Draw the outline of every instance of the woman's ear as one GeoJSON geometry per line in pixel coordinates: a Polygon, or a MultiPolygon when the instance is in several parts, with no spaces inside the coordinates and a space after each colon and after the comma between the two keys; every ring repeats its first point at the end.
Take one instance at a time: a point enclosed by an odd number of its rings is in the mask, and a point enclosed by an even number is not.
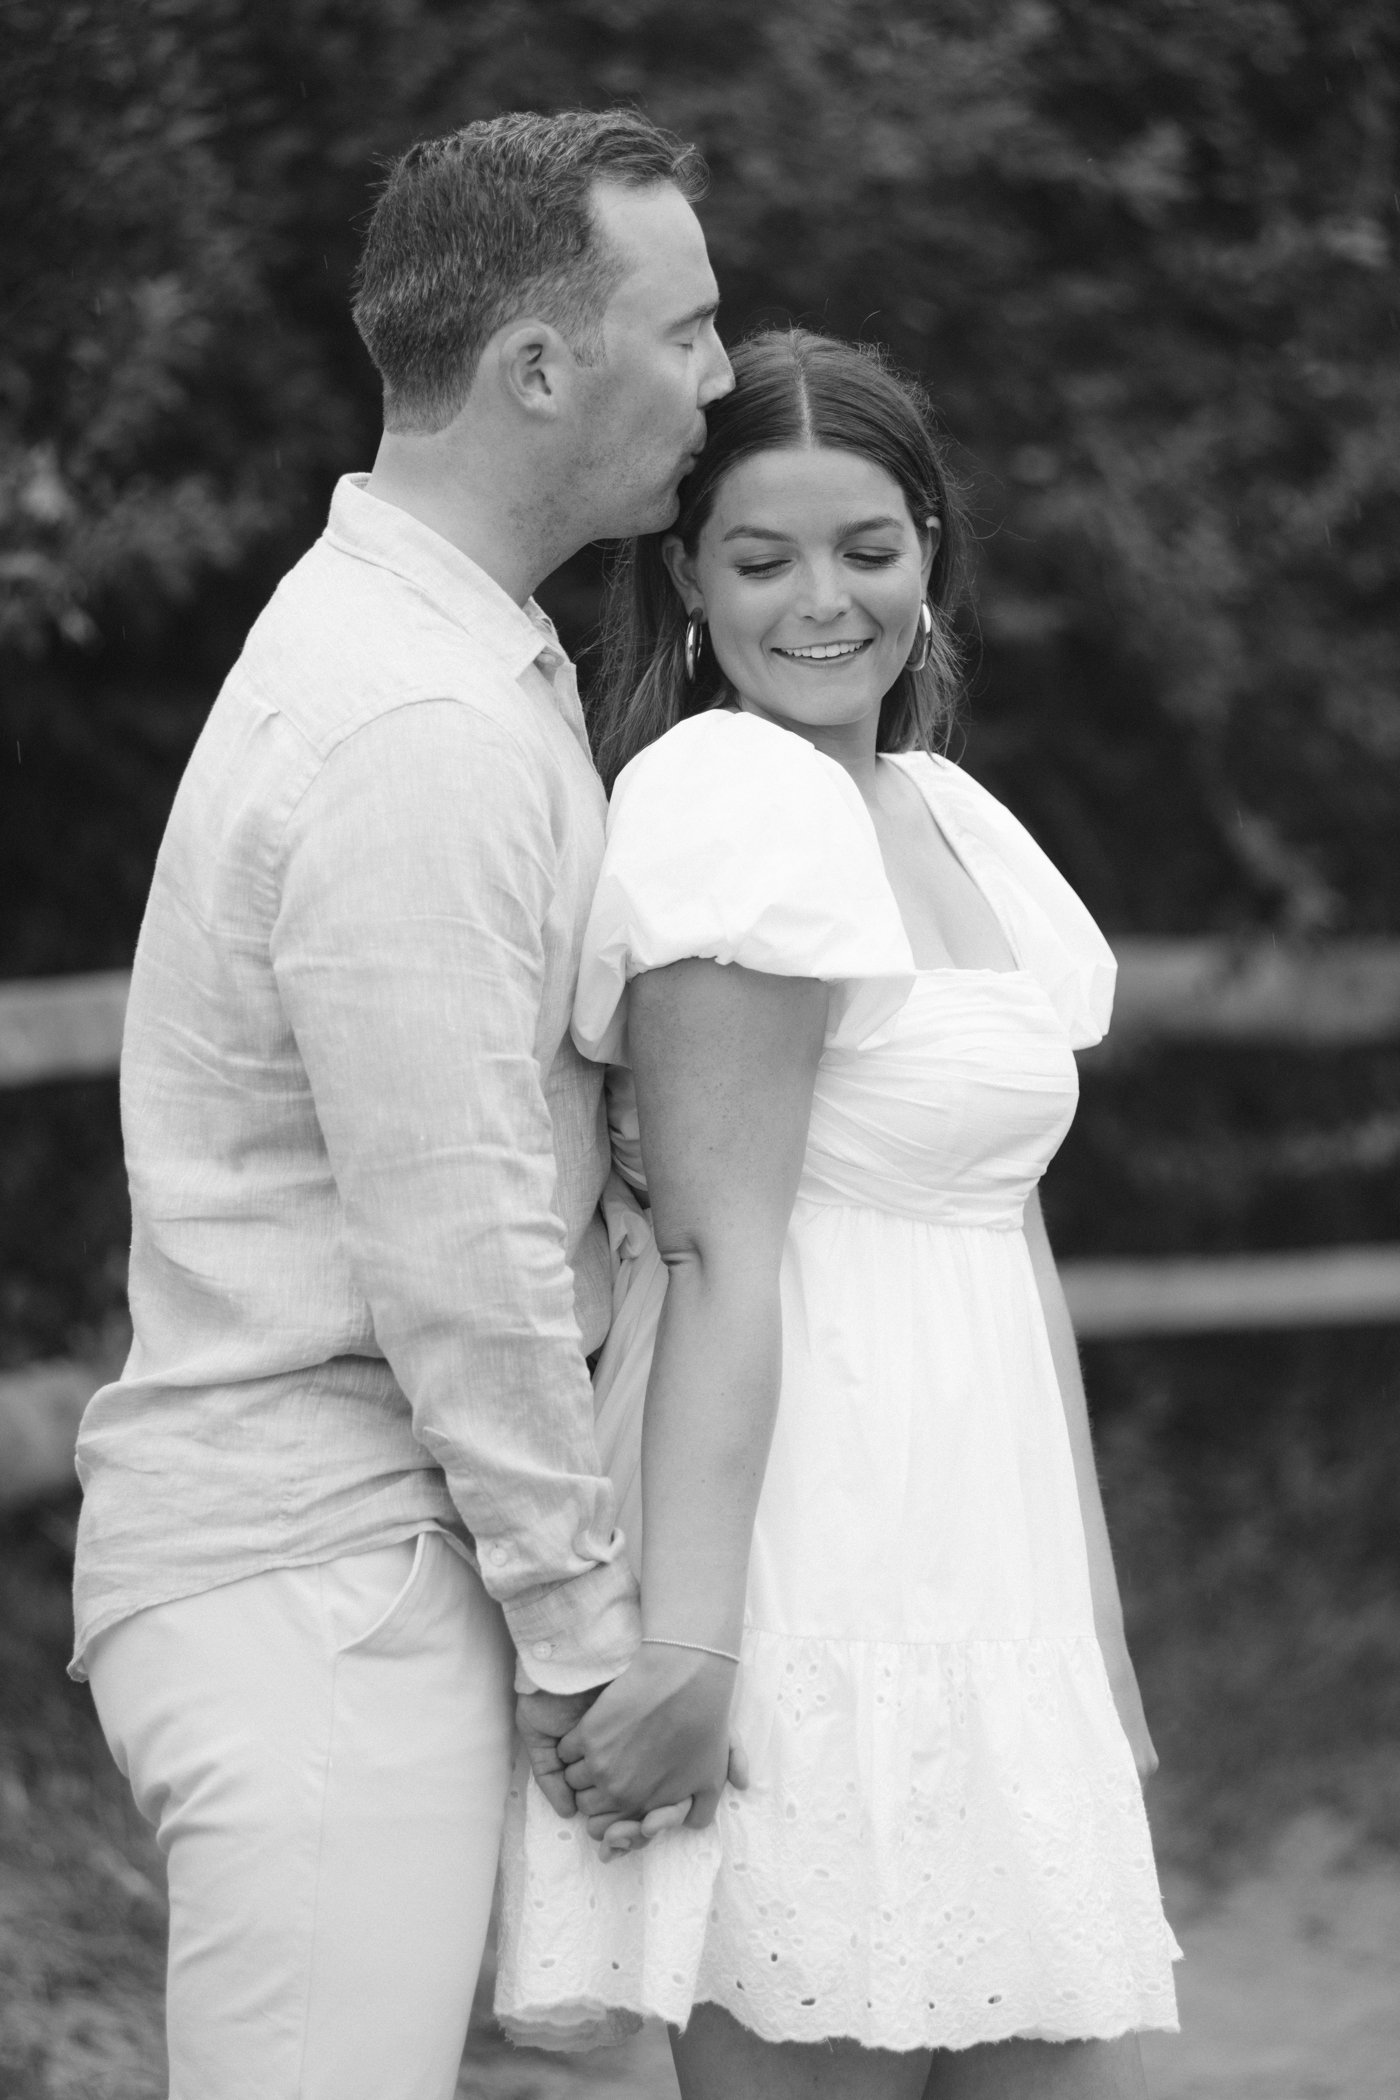
{"type": "Polygon", "coordinates": [[[688,614],[703,610],[703,597],[695,577],[693,557],[687,554],[679,534],[671,533],[662,541],[661,554],[671,580],[688,614]]]}
{"type": "Polygon", "coordinates": [[[926,592],[929,583],[933,562],[941,542],[942,532],[942,522],[935,514],[926,519],[919,535],[922,546],[921,573],[923,586],[926,592]]]}

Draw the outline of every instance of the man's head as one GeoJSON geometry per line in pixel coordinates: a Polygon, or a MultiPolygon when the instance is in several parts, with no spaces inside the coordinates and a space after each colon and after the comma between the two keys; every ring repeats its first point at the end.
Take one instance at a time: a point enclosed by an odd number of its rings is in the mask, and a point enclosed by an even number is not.
{"type": "Polygon", "coordinates": [[[675,515],[675,488],[704,436],[703,408],[730,386],[729,367],[713,330],[716,289],[691,201],[702,192],[706,174],[699,154],[634,111],[509,114],[412,147],[391,172],[370,224],[358,280],[354,319],[384,382],[386,434],[418,438],[449,431],[471,402],[508,427],[528,457],[544,455],[559,498],[589,512],[588,538],[656,529],[675,515]]]}

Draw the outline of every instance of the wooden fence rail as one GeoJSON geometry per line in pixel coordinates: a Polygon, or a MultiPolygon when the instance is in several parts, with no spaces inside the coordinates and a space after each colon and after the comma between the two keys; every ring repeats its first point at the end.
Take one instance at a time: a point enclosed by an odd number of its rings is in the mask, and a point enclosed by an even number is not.
{"type": "Polygon", "coordinates": [[[1294,1252],[1113,1260],[1079,1259],[1061,1263],[1061,1273],[1076,1332],[1082,1341],[1131,1336],[1400,1323],[1400,1246],[1340,1246],[1294,1252]]]}
{"type": "Polygon", "coordinates": [[[0,1087],[21,1087],[54,1080],[104,1076],[117,1070],[130,977],[124,970],[0,984],[0,1087]]]}
{"type": "MultiPolygon", "coordinates": [[[[1115,943],[1121,969],[1111,1046],[1088,1054],[1090,1064],[1163,1039],[1316,1046],[1400,1042],[1400,940],[1351,940],[1310,947],[1214,939],[1130,938],[1115,943]]],[[[1400,1321],[1400,1247],[1339,1247],[1287,1254],[1067,1262],[1063,1273],[1077,1329],[1083,1338],[1400,1321]]],[[[0,985],[0,1088],[108,1074],[116,1070],[129,977],[121,971],[0,985]]]]}
{"type": "MultiPolygon", "coordinates": [[[[1355,939],[1314,946],[1285,946],[1274,942],[1134,937],[1116,941],[1120,970],[1113,1031],[1102,1049],[1087,1054],[1090,1061],[1129,1054],[1147,1041],[1167,1039],[1290,1043],[1322,1047],[1400,1040],[1400,939],[1355,939]]],[[[54,1079],[101,1075],[116,1069],[129,976],[116,972],[0,984],[0,1086],[26,1086],[54,1079]]]]}
{"type": "MultiPolygon", "coordinates": [[[[1061,1273],[1078,1335],[1086,1341],[1244,1330],[1400,1322],[1400,1247],[1348,1247],[1307,1252],[1146,1261],[1066,1261],[1061,1273]]],[[[56,1361],[0,1376],[0,1513],[65,1491],[73,1483],[73,1449],[82,1410],[97,1385],[118,1372],[116,1355],[100,1364],[56,1361]]]]}
{"type": "Polygon", "coordinates": [[[1343,939],[1320,946],[1286,946],[1277,942],[1133,937],[1114,941],[1120,972],[1111,1034],[1095,1057],[1125,1054],[1150,1038],[1329,1047],[1400,1040],[1400,939],[1343,939]]]}

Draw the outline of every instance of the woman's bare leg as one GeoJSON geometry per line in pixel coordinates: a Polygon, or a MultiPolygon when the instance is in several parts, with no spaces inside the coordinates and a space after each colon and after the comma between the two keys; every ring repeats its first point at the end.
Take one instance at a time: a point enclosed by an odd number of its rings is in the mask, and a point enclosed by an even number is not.
{"type": "Polygon", "coordinates": [[[1017,2038],[960,2050],[907,2053],[865,2049],[845,2038],[819,2044],[768,2043],[751,2033],[717,2005],[697,2005],[684,2034],[671,2030],[671,2044],[682,2100],[847,2100],[1148,2100],[1137,2037],[1058,2043],[1017,2038]]]}
{"type": "Polygon", "coordinates": [[[955,2051],[936,2050],[920,2100],[1148,2100],[1137,2035],[1117,2039],[1055,2042],[1016,2038],[955,2051]]]}
{"type": "Polygon", "coordinates": [[[818,2044],[768,2043],[751,2033],[715,2004],[696,2005],[684,2034],[671,2031],[671,2044],[682,2100],[920,2100],[929,2063],[929,2051],[907,2053],[865,2049],[845,2038],[818,2044]]]}

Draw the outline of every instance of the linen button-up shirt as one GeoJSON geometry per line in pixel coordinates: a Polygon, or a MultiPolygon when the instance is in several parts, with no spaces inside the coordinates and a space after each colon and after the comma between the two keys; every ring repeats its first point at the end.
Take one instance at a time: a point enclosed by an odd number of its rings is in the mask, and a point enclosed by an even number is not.
{"type": "Polygon", "coordinates": [[[600,1682],[620,1669],[638,1638],[635,1591],[594,1447],[587,1353],[603,1340],[611,1301],[608,1247],[596,1204],[609,1166],[599,1070],[581,1059],[567,1033],[581,937],[601,856],[605,798],[591,763],[573,672],[544,614],[517,604],[450,543],[348,477],[336,488],[327,531],[277,589],[219,696],[181,783],[159,857],[135,962],[122,1063],[122,1114],[134,1216],[130,1287],[135,1342],[122,1376],[92,1400],[80,1436],[75,1675],[101,1630],[135,1611],[279,1566],[317,1562],[438,1528],[474,1555],[536,1683],[562,1693],[600,1682]]]}

